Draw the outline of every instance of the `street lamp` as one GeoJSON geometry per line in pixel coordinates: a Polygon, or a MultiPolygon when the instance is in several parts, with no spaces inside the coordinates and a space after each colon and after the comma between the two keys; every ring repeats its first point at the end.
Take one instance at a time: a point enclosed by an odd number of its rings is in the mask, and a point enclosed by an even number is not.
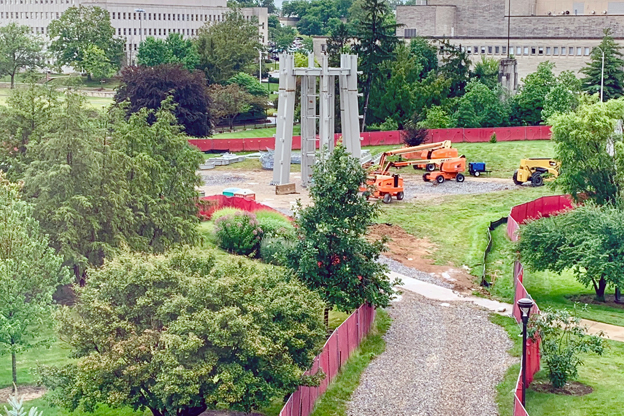
{"type": "Polygon", "coordinates": [[[143,9],[135,9],[135,12],[139,14],[140,26],[140,41],[142,44],[143,40],[143,27],[142,23],[143,19],[142,13],[144,16],[145,10],[143,9]]]}
{"type": "Polygon", "coordinates": [[[600,102],[603,102],[603,96],[604,76],[604,67],[605,53],[603,49],[599,46],[595,46],[601,51],[602,55],[602,61],[601,76],[600,95],[600,102]]]}
{"type": "Polygon", "coordinates": [[[522,355],[522,364],[521,362],[522,370],[522,405],[525,406],[525,393],[527,385],[526,368],[526,359],[527,327],[532,307],[534,306],[534,302],[528,298],[523,298],[518,300],[517,304],[522,314],[521,317],[523,324],[523,332],[522,355]]]}

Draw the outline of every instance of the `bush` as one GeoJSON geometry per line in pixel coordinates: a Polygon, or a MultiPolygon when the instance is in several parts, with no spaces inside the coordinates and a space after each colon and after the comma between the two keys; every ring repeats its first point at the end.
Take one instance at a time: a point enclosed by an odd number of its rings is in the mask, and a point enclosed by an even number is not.
{"type": "Polygon", "coordinates": [[[263,237],[277,237],[290,238],[294,237],[294,227],[289,221],[284,218],[281,219],[266,217],[264,218],[258,218],[258,222],[263,233],[263,237]]]}
{"type": "Polygon", "coordinates": [[[492,143],[497,143],[497,137],[496,133],[493,133],[490,138],[489,142],[492,143]]]}
{"type": "Polygon", "coordinates": [[[259,226],[257,219],[253,214],[245,212],[241,212],[219,218],[215,223],[216,227],[216,234],[219,247],[229,252],[241,255],[254,256],[257,254],[262,238],[262,230],[259,226]]]}
{"type": "Polygon", "coordinates": [[[397,122],[390,117],[388,117],[384,122],[379,125],[380,130],[383,131],[395,131],[399,129],[399,127],[398,122],[397,122]]]}
{"type": "Polygon", "coordinates": [[[263,239],[260,246],[260,256],[264,262],[280,266],[285,265],[287,253],[295,247],[296,243],[294,239],[268,236],[263,239]]]}
{"type": "Polygon", "coordinates": [[[596,335],[588,335],[587,328],[580,323],[580,319],[574,314],[566,310],[553,311],[549,309],[534,317],[531,323],[531,336],[538,334],[541,339],[541,350],[542,358],[548,370],[548,376],[554,388],[562,388],[568,380],[576,378],[578,371],[578,366],[584,364],[578,354],[592,352],[602,356],[604,348],[604,341],[601,333],[596,335]]]}
{"type": "Polygon", "coordinates": [[[233,215],[239,213],[243,213],[243,211],[239,209],[235,208],[227,207],[229,208],[222,208],[217,210],[212,214],[211,218],[214,222],[215,221],[223,217],[233,215]]]}

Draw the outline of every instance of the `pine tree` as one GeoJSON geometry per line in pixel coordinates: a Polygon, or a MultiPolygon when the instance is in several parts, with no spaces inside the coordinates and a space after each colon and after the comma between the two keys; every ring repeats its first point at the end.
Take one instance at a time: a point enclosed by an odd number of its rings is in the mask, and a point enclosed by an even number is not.
{"type": "Polygon", "coordinates": [[[592,94],[600,94],[600,89],[602,74],[602,57],[604,51],[604,76],[603,97],[605,101],[614,98],[618,98],[624,95],[624,74],[623,70],[624,64],[623,56],[621,48],[613,38],[611,29],[609,28],[604,30],[604,37],[599,47],[594,48],[591,55],[591,61],[580,71],[586,76],[582,79],[584,90],[592,94]]]}

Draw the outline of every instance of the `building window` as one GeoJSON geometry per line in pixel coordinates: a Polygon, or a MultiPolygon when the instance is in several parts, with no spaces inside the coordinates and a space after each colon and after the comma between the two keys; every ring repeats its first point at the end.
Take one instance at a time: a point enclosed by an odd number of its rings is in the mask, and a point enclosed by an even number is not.
{"type": "Polygon", "coordinates": [[[517,47],[516,49],[516,53],[517,55],[521,55],[522,53],[521,47],[517,47]]]}
{"type": "Polygon", "coordinates": [[[584,55],[586,56],[590,55],[590,49],[589,47],[585,47],[584,51],[584,55]]]}
{"type": "Polygon", "coordinates": [[[500,48],[501,47],[497,46],[495,48],[495,53],[498,54],[500,53],[500,48]]]}
{"type": "Polygon", "coordinates": [[[551,55],[551,47],[546,47],[546,55],[551,55]]]}
{"type": "Polygon", "coordinates": [[[126,35],[127,35],[127,30],[125,27],[123,30],[123,34],[126,35]]]}
{"type": "Polygon", "coordinates": [[[474,54],[478,54],[479,50],[479,47],[478,46],[474,46],[473,51],[474,54]]]}
{"type": "Polygon", "coordinates": [[[581,56],[582,54],[582,49],[581,47],[577,47],[577,56],[581,56]]]}
{"type": "Polygon", "coordinates": [[[535,47],[531,47],[531,55],[535,55],[536,53],[536,49],[535,47]]]}
{"type": "Polygon", "coordinates": [[[568,51],[568,55],[572,55],[570,56],[574,55],[574,49],[573,47],[569,47],[568,51]]]}
{"type": "Polygon", "coordinates": [[[405,29],[404,32],[404,37],[408,38],[412,38],[417,37],[417,29],[410,28],[412,29],[405,29]]]}
{"type": "Polygon", "coordinates": [[[553,55],[557,56],[559,53],[559,48],[557,47],[553,47],[553,55]]]}
{"type": "MultiPolygon", "coordinates": [[[[508,47],[504,46],[502,48],[502,54],[505,54],[503,55],[507,54],[507,48],[508,47]]],[[[510,46],[510,50],[512,49],[510,46]]]]}
{"type": "Polygon", "coordinates": [[[539,55],[543,55],[544,53],[544,49],[543,47],[539,47],[538,49],[538,53],[539,55]]]}
{"type": "Polygon", "coordinates": [[[466,51],[469,55],[470,54],[472,53],[472,47],[468,46],[470,47],[467,47],[466,51]]]}
{"type": "Polygon", "coordinates": [[[123,18],[125,21],[126,17],[126,13],[123,13],[123,18]]]}
{"type": "Polygon", "coordinates": [[[488,54],[492,54],[493,48],[492,46],[488,46],[488,54]]]}
{"type": "Polygon", "coordinates": [[[528,55],[529,53],[529,47],[526,47],[525,45],[524,50],[524,55],[528,55]]]}
{"type": "Polygon", "coordinates": [[[566,55],[567,48],[565,47],[561,47],[561,55],[564,56],[566,55]]]}
{"type": "Polygon", "coordinates": [[[137,17],[136,13],[133,13],[133,20],[136,20],[137,18],[137,17]]]}
{"type": "Polygon", "coordinates": [[[486,48],[487,47],[483,46],[481,48],[481,54],[485,54],[486,52],[486,48]]]}

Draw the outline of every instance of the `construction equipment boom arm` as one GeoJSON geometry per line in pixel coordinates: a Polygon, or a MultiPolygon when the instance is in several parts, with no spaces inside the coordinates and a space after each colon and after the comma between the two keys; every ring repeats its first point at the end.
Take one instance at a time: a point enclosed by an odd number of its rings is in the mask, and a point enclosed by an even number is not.
{"type": "Polygon", "coordinates": [[[392,162],[386,162],[387,156],[392,156],[404,154],[422,150],[435,150],[445,148],[451,148],[452,144],[450,140],[446,140],[441,142],[426,144],[410,147],[406,147],[394,150],[388,151],[383,153],[380,159],[379,165],[381,174],[386,174],[391,166],[392,166],[392,162]]]}

